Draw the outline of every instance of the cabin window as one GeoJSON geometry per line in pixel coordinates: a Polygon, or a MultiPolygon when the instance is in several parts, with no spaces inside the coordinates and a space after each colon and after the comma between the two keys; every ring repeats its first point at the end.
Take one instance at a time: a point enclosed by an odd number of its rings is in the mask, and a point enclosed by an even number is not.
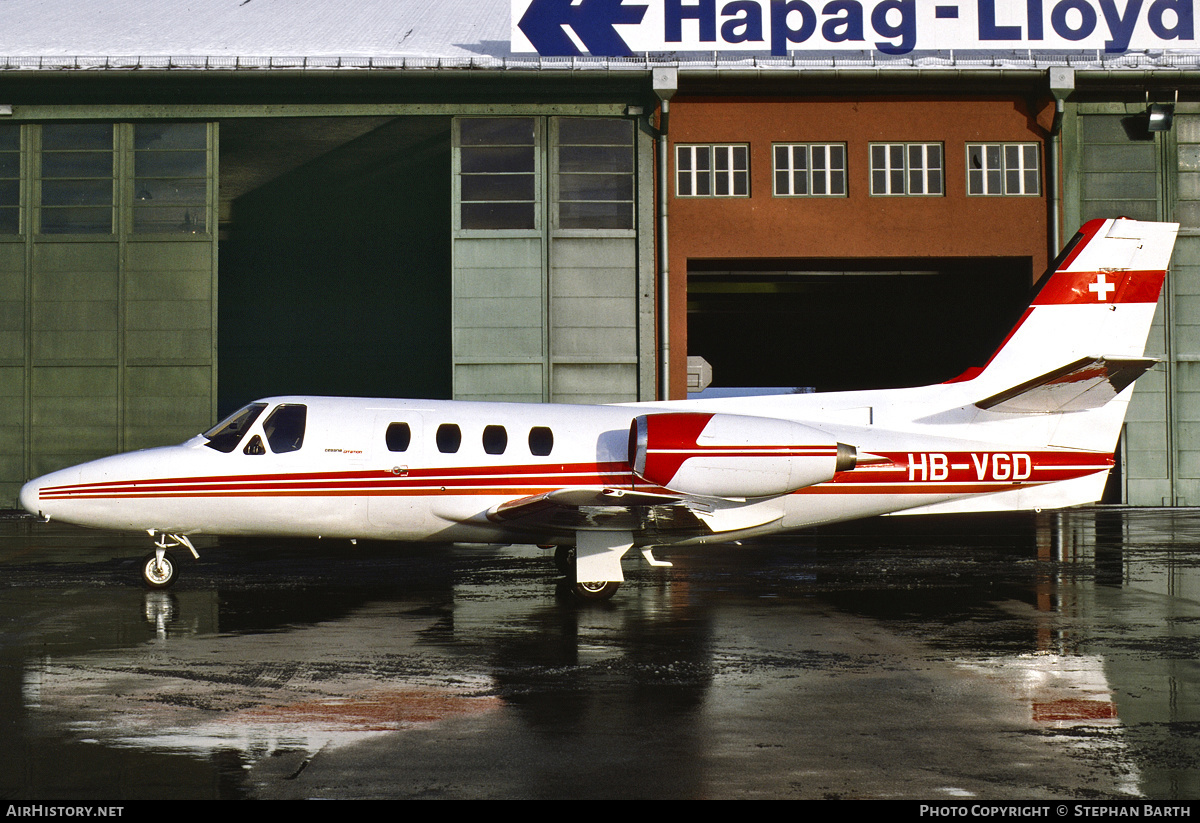
{"type": "Polygon", "coordinates": [[[446,453],[456,453],[460,448],[462,436],[460,427],[455,424],[441,424],[438,428],[436,434],[436,442],[439,452],[446,453]]]}
{"type": "Polygon", "coordinates": [[[547,427],[534,427],[530,430],[528,441],[531,454],[538,456],[546,456],[551,453],[553,446],[553,432],[547,427]]]}
{"type": "Polygon", "coordinates": [[[254,435],[243,450],[244,453],[248,455],[261,455],[267,453],[261,439],[258,435],[254,435]]]}
{"type": "Polygon", "coordinates": [[[411,429],[408,423],[400,422],[390,423],[385,434],[385,440],[388,450],[392,452],[403,452],[407,451],[411,443],[411,429]]]}
{"type": "Polygon", "coordinates": [[[298,404],[281,404],[266,420],[263,427],[266,438],[272,452],[281,453],[296,451],[301,448],[305,434],[307,406],[298,404]]]}
{"type": "Polygon", "coordinates": [[[484,428],[483,433],[483,445],[485,453],[495,455],[504,453],[507,446],[507,435],[506,430],[503,426],[497,425],[489,425],[484,428]]]}
{"type": "Polygon", "coordinates": [[[266,407],[266,403],[251,403],[231,415],[211,429],[202,435],[209,441],[205,445],[224,453],[230,453],[235,449],[247,431],[266,407]]]}

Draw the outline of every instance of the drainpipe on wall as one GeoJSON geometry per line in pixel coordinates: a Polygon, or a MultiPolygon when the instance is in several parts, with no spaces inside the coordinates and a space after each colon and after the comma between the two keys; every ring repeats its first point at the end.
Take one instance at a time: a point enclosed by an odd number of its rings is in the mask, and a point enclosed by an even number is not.
{"type": "Polygon", "coordinates": [[[1049,70],[1049,78],[1050,90],[1055,99],[1055,113],[1049,136],[1048,158],[1049,214],[1049,238],[1051,245],[1049,259],[1054,260],[1061,250],[1061,215],[1062,197],[1060,180],[1061,132],[1066,97],[1075,89],[1075,69],[1067,67],[1054,67],[1049,70]]]}
{"type": "Polygon", "coordinates": [[[658,234],[657,238],[658,258],[658,346],[659,352],[658,375],[658,400],[670,399],[670,370],[669,293],[670,285],[668,247],[669,153],[668,137],[669,123],[669,101],[678,89],[678,68],[655,68],[652,74],[653,90],[661,101],[659,126],[657,135],[658,147],[658,234]]]}

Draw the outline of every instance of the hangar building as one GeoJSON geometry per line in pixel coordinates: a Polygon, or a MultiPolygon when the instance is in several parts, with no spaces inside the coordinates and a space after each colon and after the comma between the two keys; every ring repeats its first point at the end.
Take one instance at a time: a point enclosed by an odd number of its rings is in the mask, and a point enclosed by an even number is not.
{"type": "Polygon", "coordinates": [[[7,0],[0,8],[0,496],[12,501],[24,479],[105,454],[183,440],[255,396],[296,393],[595,403],[686,396],[691,357],[711,365],[713,386],[842,389],[945,381],[988,356],[1024,305],[1030,286],[1081,222],[1100,215],[1177,220],[1184,225],[1148,352],[1166,362],[1139,382],[1109,499],[1143,506],[1200,504],[1200,217],[1200,58],[1193,0],[1130,0],[1123,14],[1099,0],[852,0],[824,3],[801,0],[410,0],[363,0],[350,6],[310,0],[211,0],[197,11],[168,0],[7,0]]]}

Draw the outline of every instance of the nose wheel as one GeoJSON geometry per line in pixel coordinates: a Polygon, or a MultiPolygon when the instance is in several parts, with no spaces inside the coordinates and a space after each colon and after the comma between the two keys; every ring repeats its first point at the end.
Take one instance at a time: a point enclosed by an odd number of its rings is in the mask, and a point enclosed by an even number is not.
{"type": "Polygon", "coordinates": [[[165,589],[174,583],[178,570],[178,565],[174,557],[165,550],[169,548],[183,547],[188,549],[194,558],[198,559],[198,553],[187,536],[181,534],[161,533],[154,529],[147,530],[154,540],[155,550],[144,558],[141,569],[144,584],[151,589],[165,589]]]}
{"type": "Polygon", "coordinates": [[[170,554],[160,549],[147,555],[144,560],[141,567],[143,581],[149,589],[165,589],[173,584],[177,576],[178,567],[175,558],[170,554]]]}

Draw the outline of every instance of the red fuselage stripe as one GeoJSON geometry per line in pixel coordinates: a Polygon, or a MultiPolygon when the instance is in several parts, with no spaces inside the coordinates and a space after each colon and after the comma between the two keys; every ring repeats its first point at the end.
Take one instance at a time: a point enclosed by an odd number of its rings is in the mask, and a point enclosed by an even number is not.
{"type": "MultiPolygon", "coordinates": [[[[331,472],[162,478],[63,485],[40,490],[40,498],[47,500],[243,497],[308,497],[457,495],[530,496],[557,489],[596,487],[646,490],[646,484],[633,476],[627,463],[609,463],[414,469],[398,474],[388,471],[331,472]]],[[[830,482],[797,490],[803,494],[980,494],[1067,480],[1110,469],[1114,462],[1110,454],[1053,452],[1028,453],[958,452],[954,453],[890,453],[878,455],[894,461],[888,466],[868,466],[837,474],[830,482]]]]}

